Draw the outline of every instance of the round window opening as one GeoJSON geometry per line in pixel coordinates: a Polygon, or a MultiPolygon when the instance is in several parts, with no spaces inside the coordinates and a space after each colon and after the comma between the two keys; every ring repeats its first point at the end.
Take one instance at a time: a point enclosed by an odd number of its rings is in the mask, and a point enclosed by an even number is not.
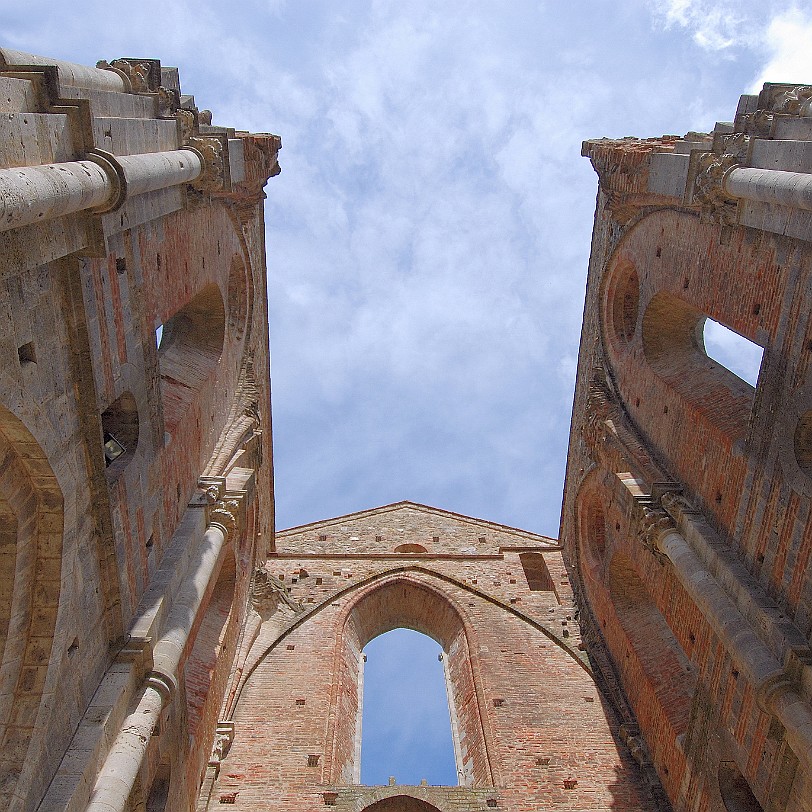
{"type": "Polygon", "coordinates": [[[611,321],[614,334],[623,344],[627,344],[633,338],[638,321],[640,297],[640,284],[638,275],[634,266],[629,263],[625,263],[618,269],[611,299],[611,321]]]}

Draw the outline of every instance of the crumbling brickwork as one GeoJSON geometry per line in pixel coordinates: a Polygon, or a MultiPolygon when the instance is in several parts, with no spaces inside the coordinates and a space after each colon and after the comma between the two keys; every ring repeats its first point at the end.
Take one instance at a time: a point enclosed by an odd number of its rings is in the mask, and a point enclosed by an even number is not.
{"type": "Polygon", "coordinates": [[[621,741],[618,715],[594,682],[580,639],[571,592],[557,543],[544,537],[410,503],[398,504],[278,533],[276,552],[265,565],[255,606],[254,638],[244,637],[239,683],[227,714],[234,724],[234,742],[206,793],[207,808],[232,801],[236,809],[317,810],[331,804],[343,809],[357,809],[399,795],[441,810],[486,809],[491,803],[510,810],[565,809],[652,809],[655,801],[627,747],[621,741]],[[374,637],[396,627],[413,628],[441,643],[449,688],[460,787],[455,788],[359,787],[360,705],[359,680],[363,666],[362,648],[374,637]]]}
{"type": "Polygon", "coordinates": [[[245,611],[255,559],[264,560],[273,528],[262,186],[277,170],[278,139],[212,126],[191,96],[182,95],[177,71],[152,60],[122,60],[89,68],[4,49],[0,51],[2,138],[0,145],[0,460],[2,535],[0,558],[0,808],[12,810],[192,809],[210,753],[245,611]]]}
{"type": "Polygon", "coordinates": [[[812,203],[804,195],[812,175],[812,131],[807,88],[767,85],[759,96],[743,96],[734,122],[717,124],[713,134],[647,140],[589,141],[583,145],[600,181],[560,535],[581,607],[584,638],[602,678],[625,692],[661,783],[676,810],[809,810],[812,806],[812,654],[809,647],[812,590],[809,455],[809,390],[812,203]],[[708,317],[765,348],[757,385],[750,385],[706,355],[702,329],[708,317]]]}

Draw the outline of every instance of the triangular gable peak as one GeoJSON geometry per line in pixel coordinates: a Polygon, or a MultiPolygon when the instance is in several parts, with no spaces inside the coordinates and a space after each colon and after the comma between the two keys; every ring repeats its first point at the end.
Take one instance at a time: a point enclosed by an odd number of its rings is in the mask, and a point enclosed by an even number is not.
{"type": "Polygon", "coordinates": [[[416,503],[405,501],[291,528],[276,534],[277,554],[297,554],[390,555],[467,556],[496,555],[505,550],[531,549],[535,550],[556,549],[559,543],[554,539],[509,526],[463,515],[416,503]]]}

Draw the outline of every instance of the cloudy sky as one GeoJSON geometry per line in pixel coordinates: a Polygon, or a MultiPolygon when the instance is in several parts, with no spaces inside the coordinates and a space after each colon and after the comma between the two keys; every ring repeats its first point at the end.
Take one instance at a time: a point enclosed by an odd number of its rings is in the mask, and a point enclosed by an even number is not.
{"type": "Polygon", "coordinates": [[[758,88],[763,80],[796,81],[812,79],[812,15],[793,3],[767,0],[596,0],[592,2],[468,1],[260,0],[139,3],[0,0],[0,37],[12,47],[90,64],[119,56],[151,56],[180,67],[183,88],[214,113],[214,122],[283,136],[282,175],[270,182],[267,205],[275,457],[279,527],[285,527],[406,498],[556,536],[596,180],[588,162],[578,156],[582,139],[603,136],[679,134],[732,118],[739,94],[758,88]]]}
{"type": "Polygon", "coordinates": [[[732,118],[740,93],[756,91],[764,80],[812,82],[812,14],[804,4],[771,0],[584,0],[580,2],[424,0],[275,0],[127,2],[88,0],[0,0],[0,39],[11,47],[88,64],[121,56],[148,56],[181,68],[182,88],[214,113],[214,123],[282,135],[282,174],[269,183],[266,207],[271,326],[276,497],[280,528],[406,499],[553,535],[557,533],[596,181],[588,161],[579,157],[581,140],[603,136],[681,134],[732,118]]]}

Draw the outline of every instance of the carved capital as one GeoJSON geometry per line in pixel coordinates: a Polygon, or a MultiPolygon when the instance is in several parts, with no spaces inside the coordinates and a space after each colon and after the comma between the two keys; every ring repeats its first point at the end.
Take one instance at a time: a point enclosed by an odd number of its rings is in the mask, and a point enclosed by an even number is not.
{"type": "Polygon", "coordinates": [[[644,507],[638,533],[638,538],[642,545],[648,549],[662,564],[668,559],[660,549],[660,542],[667,533],[676,529],[672,519],[665,510],[657,507],[644,507]]]}
{"type": "Polygon", "coordinates": [[[188,139],[188,146],[196,150],[201,156],[203,163],[203,170],[200,176],[192,184],[194,188],[206,193],[223,191],[226,186],[226,160],[222,140],[216,137],[206,136],[193,136],[188,139]]]}
{"type": "Polygon", "coordinates": [[[277,612],[279,606],[283,603],[296,614],[303,612],[303,607],[291,598],[283,582],[270,573],[267,567],[263,566],[255,570],[251,599],[252,607],[263,620],[267,620],[277,612]]]}
{"type": "Polygon", "coordinates": [[[747,135],[764,138],[768,138],[772,137],[773,129],[775,118],[774,113],[764,110],[759,110],[742,116],[742,128],[747,135]]]}
{"type": "Polygon", "coordinates": [[[732,154],[717,155],[711,152],[699,154],[693,186],[692,202],[701,205],[703,217],[708,221],[723,224],[731,224],[735,222],[737,200],[725,191],[724,184],[726,175],[740,164],[739,158],[732,154]]]}
{"type": "Polygon", "coordinates": [[[217,501],[211,508],[208,513],[208,524],[217,524],[225,528],[230,538],[235,537],[239,532],[241,528],[240,505],[240,500],[230,498],[217,501]]]}
{"type": "Polygon", "coordinates": [[[780,85],[765,85],[767,109],[780,114],[802,116],[812,116],[812,86],[804,85],[780,85]]]}
{"type": "Polygon", "coordinates": [[[128,80],[130,92],[135,93],[148,93],[155,92],[159,89],[154,83],[154,70],[153,63],[149,61],[122,59],[116,59],[111,62],[104,60],[97,62],[96,68],[111,70],[124,76],[128,80]]]}

